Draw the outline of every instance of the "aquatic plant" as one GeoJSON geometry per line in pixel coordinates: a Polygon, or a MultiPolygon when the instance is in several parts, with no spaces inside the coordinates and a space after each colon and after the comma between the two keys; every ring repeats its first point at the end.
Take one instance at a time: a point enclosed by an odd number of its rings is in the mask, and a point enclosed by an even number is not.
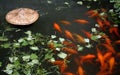
{"type": "MultiPolygon", "coordinates": [[[[70,31],[69,29],[62,28],[60,24],[62,24],[70,27],[74,23],[72,22],[77,23],[81,25],[86,25],[90,22],[84,19],[76,19],[73,21],[63,21],[57,22],[53,23],[53,27],[55,30],[56,34],[62,34],[62,37],[58,36],[54,34],[46,36],[45,36],[40,33],[35,33],[29,30],[27,31],[23,31],[20,29],[15,28],[11,27],[5,27],[3,31],[2,29],[0,32],[2,34],[0,37],[0,48],[9,50],[8,53],[8,57],[7,55],[4,59],[7,61],[1,61],[0,63],[0,67],[4,67],[2,71],[8,74],[9,75],[62,75],[83,75],[88,74],[85,66],[88,65],[97,66],[98,71],[97,69],[96,75],[101,75],[116,74],[117,66],[120,65],[120,61],[118,59],[120,56],[120,52],[116,50],[118,45],[119,47],[120,41],[120,35],[118,27],[119,27],[119,19],[118,14],[115,10],[119,8],[107,9],[102,7],[91,9],[93,8],[90,4],[97,2],[101,3],[100,0],[83,0],[76,3],[80,5],[85,4],[87,3],[85,2],[91,2],[87,4],[87,8],[90,10],[87,12],[88,17],[93,19],[97,22],[96,23],[91,29],[91,31],[90,31],[83,29],[81,31],[84,35],[70,31]],[[22,32],[24,36],[21,36],[18,38],[10,40],[8,35],[7,37],[6,33],[11,31],[15,31],[17,33],[22,32]],[[84,53],[87,49],[88,53],[84,53]],[[74,71],[73,69],[74,66],[74,71]]],[[[119,4],[115,3],[114,4],[114,5],[119,7],[119,4]]]]}

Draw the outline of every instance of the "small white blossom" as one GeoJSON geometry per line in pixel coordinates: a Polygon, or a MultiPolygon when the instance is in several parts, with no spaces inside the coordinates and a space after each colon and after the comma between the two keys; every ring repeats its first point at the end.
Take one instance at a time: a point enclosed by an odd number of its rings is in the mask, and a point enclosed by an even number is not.
{"type": "Polygon", "coordinates": [[[91,48],[93,46],[91,44],[87,44],[86,46],[87,48],[91,48]]]}
{"type": "Polygon", "coordinates": [[[82,1],[78,1],[77,4],[82,5],[83,5],[83,2],[82,1]]]}
{"type": "Polygon", "coordinates": [[[6,69],[9,70],[14,68],[14,65],[12,64],[7,64],[6,69]]]}
{"type": "Polygon", "coordinates": [[[87,6],[87,8],[90,8],[92,6],[87,6]]]}
{"type": "Polygon", "coordinates": [[[95,24],[95,27],[100,27],[99,24],[95,24]]]}
{"type": "Polygon", "coordinates": [[[101,35],[98,35],[96,36],[98,39],[102,37],[101,35]]]}
{"type": "Polygon", "coordinates": [[[63,59],[67,57],[67,54],[62,52],[57,55],[57,56],[63,59]]]}
{"type": "Polygon", "coordinates": [[[16,62],[14,61],[18,60],[18,57],[9,57],[9,61],[12,62],[16,62]]]}
{"type": "Polygon", "coordinates": [[[17,41],[20,43],[24,41],[24,40],[25,39],[21,38],[17,41]]]}
{"type": "Polygon", "coordinates": [[[10,75],[13,73],[13,70],[9,69],[5,69],[7,70],[3,70],[4,72],[10,75]]]}
{"type": "Polygon", "coordinates": [[[56,35],[51,35],[52,40],[53,39],[56,38],[56,35]]]}
{"type": "Polygon", "coordinates": [[[93,32],[97,32],[96,28],[91,28],[92,33],[93,32]]]}
{"type": "Polygon", "coordinates": [[[57,51],[60,51],[60,48],[56,48],[57,51]]]}
{"type": "Polygon", "coordinates": [[[35,39],[31,36],[28,36],[27,40],[29,41],[30,40],[35,39]]]}
{"type": "Polygon", "coordinates": [[[52,4],[52,1],[48,0],[47,2],[48,4],[52,4]]]}
{"type": "Polygon", "coordinates": [[[22,57],[23,61],[29,61],[30,59],[30,55],[27,55],[22,57]]]}
{"type": "Polygon", "coordinates": [[[119,26],[116,24],[112,26],[117,27],[119,26]]]}
{"type": "Polygon", "coordinates": [[[34,50],[38,50],[40,49],[36,46],[32,46],[31,48],[30,46],[30,49],[34,50]]]}
{"type": "Polygon", "coordinates": [[[50,61],[51,62],[55,62],[55,58],[51,58],[50,61]]]}
{"type": "Polygon", "coordinates": [[[87,38],[85,38],[84,41],[88,43],[91,41],[87,38]]]}
{"type": "Polygon", "coordinates": [[[35,65],[34,64],[33,62],[28,62],[27,64],[31,66],[35,65]]]}
{"type": "Polygon", "coordinates": [[[64,2],[64,4],[69,5],[69,3],[68,2],[64,2]]]}
{"type": "Polygon", "coordinates": [[[36,59],[35,59],[31,61],[35,64],[38,64],[40,62],[36,59]]]}
{"type": "Polygon", "coordinates": [[[84,48],[85,47],[79,46],[78,49],[78,51],[82,51],[84,48]]]}
{"type": "Polygon", "coordinates": [[[54,41],[52,42],[57,43],[59,41],[54,41]]]}
{"type": "Polygon", "coordinates": [[[101,14],[100,12],[100,16],[104,16],[105,14],[103,11],[101,14]]]}
{"type": "Polygon", "coordinates": [[[31,35],[31,31],[26,31],[25,34],[31,35]]]}
{"type": "Polygon", "coordinates": [[[62,44],[65,40],[64,38],[59,38],[59,40],[62,44]]]}
{"type": "Polygon", "coordinates": [[[95,2],[98,0],[93,0],[95,2]]]}
{"type": "Polygon", "coordinates": [[[112,13],[113,13],[113,9],[110,9],[109,12],[112,13]]]}

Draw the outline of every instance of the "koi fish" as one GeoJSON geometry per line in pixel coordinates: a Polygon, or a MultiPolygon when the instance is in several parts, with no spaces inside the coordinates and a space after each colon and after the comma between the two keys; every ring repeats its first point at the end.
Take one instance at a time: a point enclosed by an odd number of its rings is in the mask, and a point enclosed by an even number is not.
{"type": "Polygon", "coordinates": [[[84,56],[80,56],[81,59],[80,60],[81,65],[84,61],[88,61],[92,59],[96,58],[96,56],[92,54],[88,54],[84,56]]]}
{"type": "Polygon", "coordinates": [[[76,38],[77,42],[85,44],[86,43],[84,39],[81,35],[77,34],[74,34],[76,38]]]}
{"type": "Polygon", "coordinates": [[[105,19],[104,22],[105,25],[109,27],[111,26],[109,25],[111,25],[109,21],[105,19]]]}
{"type": "Polygon", "coordinates": [[[73,21],[76,22],[80,24],[86,24],[90,23],[86,20],[82,19],[78,19],[73,21]]]}
{"type": "Polygon", "coordinates": [[[89,17],[93,18],[94,17],[98,17],[99,15],[99,14],[97,10],[90,10],[85,14],[90,15],[89,17]]]}
{"type": "Polygon", "coordinates": [[[59,65],[59,66],[63,64],[65,62],[62,60],[57,60],[53,62],[50,63],[53,63],[55,65],[59,65]]]}
{"type": "Polygon", "coordinates": [[[97,49],[97,55],[99,62],[100,60],[101,67],[104,66],[104,58],[102,54],[98,48],[97,49]]]}
{"type": "Polygon", "coordinates": [[[115,44],[120,44],[120,40],[118,40],[113,43],[115,44]]]}
{"type": "Polygon", "coordinates": [[[97,22],[101,29],[103,29],[104,25],[103,21],[99,18],[97,18],[97,22]]]}
{"type": "Polygon", "coordinates": [[[108,59],[112,56],[112,52],[109,52],[105,53],[103,57],[105,61],[106,60],[108,59]]]}
{"type": "Polygon", "coordinates": [[[78,54],[77,50],[75,50],[71,48],[70,48],[65,47],[61,49],[71,54],[78,54]]]}
{"type": "Polygon", "coordinates": [[[75,75],[73,73],[69,72],[64,72],[63,75],[75,75]]]}
{"type": "Polygon", "coordinates": [[[109,32],[114,34],[119,37],[120,37],[119,31],[118,27],[111,27],[109,31],[109,32]]]}
{"type": "Polygon", "coordinates": [[[66,70],[67,66],[65,62],[60,66],[59,65],[60,71],[62,73],[66,70]]]}
{"type": "Polygon", "coordinates": [[[114,54],[116,53],[113,47],[112,46],[112,45],[105,44],[101,44],[108,49],[108,50],[114,54]]]}
{"type": "Polygon", "coordinates": [[[83,68],[80,66],[78,68],[78,75],[85,75],[84,72],[83,68]]]}
{"type": "Polygon", "coordinates": [[[60,32],[61,34],[62,32],[61,27],[56,23],[54,23],[54,29],[60,32]]]}
{"type": "Polygon", "coordinates": [[[83,30],[82,31],[90,40],[92,36],[92,34],[90,32],[83,30]]]}
{"type": "Polygon", "coordinates": [[[66,25],[70,25],[72,24],[68,21],[63,20],[59,22],[62,24],[66,25]]]}
{"type": "Polygon", "coordinates": [[[111,73],[115,64],[115,58],[113,57],[111,57],[108,62],[109,64],[109,73],[111,73]]]}
{"type": "Polygon", "coordinates": [[[65,35],[66,37],[71,39],[74,40],[74,38],[71,32],[67,30],[63,31],[65,32],[65,35]]]}

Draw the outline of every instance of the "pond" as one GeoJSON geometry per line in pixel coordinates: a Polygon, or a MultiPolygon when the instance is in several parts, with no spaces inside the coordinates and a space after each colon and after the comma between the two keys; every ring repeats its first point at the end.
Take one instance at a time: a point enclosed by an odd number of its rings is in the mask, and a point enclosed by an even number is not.
{"type": "Polygon", "coordinates": [[[0,66],[1,71],[0,72],[1,75],[34,75],[119,75],[120,73],[120,59],[119,61],[120,53],[119,49],[120,43],[120,35],[119,26],[120,22],[117,20],[119,19],[118,15],[115,11],[114,4],[116,3],[110,3],[110,0],[54,0],[10,0],[12,1],[6,0],[0,0],[0,63],[1,61],[0,66]],[[17,25],[13,25],[7,22],[5,19],[6,14],[10,11],[17,8],[30,8],[35,10],[40,14],[39,19],[35,22],[29,25],[25,26],[17,25]],[[114,11],[111,10],[113,9],[114,11]]]}

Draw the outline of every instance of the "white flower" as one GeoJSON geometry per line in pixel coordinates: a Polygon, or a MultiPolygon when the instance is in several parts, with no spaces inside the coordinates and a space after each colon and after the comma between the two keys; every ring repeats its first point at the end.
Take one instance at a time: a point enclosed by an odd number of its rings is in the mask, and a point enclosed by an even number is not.
{"type": "Polygon", "coordinates": [[[56,48],[57,51],[60,51],[60,48],[56,48]]]}
{"type": "Polygon", "coordinates": [[[50,61],[51,62],[55,62],[55,58],[51,58],[50,61]]]}
{"type": "Polygon", "coordinates": [[[112,26],[117,27],[119,26],[116,24],[112,26]]]}
{"type": "Polygon", "coordinates": [[[95,2],[98,0],[93,0],[95,2]]]}
{"type": "Polygon", "coordinates": [[[25,34],[31,35],[31,31],[26,31],[25,34]]]}
{"type": "Polygon", "coordinates": [[[9,70],[14,68],[14,65],[12,64],[7,64],[6,69],[9,70]]]}
{"type": "Polygon", "coordinates": [[[98,39],[102,37],[101,35],[98,35],[96,36],[98,39]]]}
{"type": "Polygon", "coordinates": [[[24,41],[24,40],[25,39],[21,38],[17,41],[20,43],[24,41]]]}
{"type": "Polygon", "coordinates": [[[64,2],[64,4],[69,5],[69,3],[68,2],[64,2]]]}
{"type": "Polygon", "coordinates": [[[95,24],[95,27],[100,27],[99,24],[95,24]]]}
{"type": "Polygon", "coordinates": [[[87,48],[91,48],[93,46],[91,44],[87,44],[86,46],[87,48]]]}
{"type": "Polygon", "coordinates": [[[82,5],[83,5],[83,2],[82,1],[78,1],[77,4],[82,5]]]}
{"type": "Polygon", "coordinates": [[[13,73],[13,70],[9,69],[5,69],[7,70],[3,70],[4,72],[10,75],[13,73]]]}
{"type": "Polygon", "coordinates": [[[23,61],[29,61],[30,59],[30,55],[27,55],[22,57],[23,61]]]}
{"type": "Polygon", "coordinates": [[[109,12],[112,13],[113,13],[113,9],[110,9],[109,12]]]}
{"type": "Polygon", "coordinates": [[[40,49],[36,46],[32,46],[31,48],[30,46],[30,49],[34,50],[38,50],[40,49]]]}
{"type": "Polygon", "coordinates": [[[57,55],[57,56],[63,59],[67,57],[67,54],[62,52],[57,55]]]}
{"type": "Polygon", "coordinates": [[[35,39],[31,36],[32,35],[28,36],[27,40],[29,41],[30,40],[35,39]]]}
{"type": "Polygon", "coordinates": [[[101,14],[100,12],[100,16],[104,16],[105,14],[103,11],[101,14]]]}
{"type": "Polygon", "coordinates": [[[49,0],[46,2],[49,4],[50,4],[53,2],[49,0]]]}
{"type": "Polygon", "coordinates": [[[36,59],[35,59],[31,61],[35,64],[38,64],[40,62],[36,59]]]}
{"type": "Polygon", "coordinates": [[[9,57],[10,62],[14,62],[19,59],[17,58],[19,57],[9,57]]]}
{"type": "Polygon", "coordinates": [[[53,39],[56,38],[56,35],[51,35],[52,40],[53,39]]]}
{"type": "Polygon", "coordinates": [[[33,62],[28,62],[27,64],[31,66],[35,65],[34,64],[33,62]]]}
{"type": "Polygon", "coordinates": [[[64,38],[59,38],[59,40],[62,44],[65,40],[64,38]]]}
{"type": "Polygon", "coordinates": [[[97,32],[96,28],[91,28],[92,33],[93,32],[97,32]]]}
{"type": "Polygon", "coordinates": [[[87,38],[84,38],[84,41],[88,43],[91,41],[87,38]]]}

